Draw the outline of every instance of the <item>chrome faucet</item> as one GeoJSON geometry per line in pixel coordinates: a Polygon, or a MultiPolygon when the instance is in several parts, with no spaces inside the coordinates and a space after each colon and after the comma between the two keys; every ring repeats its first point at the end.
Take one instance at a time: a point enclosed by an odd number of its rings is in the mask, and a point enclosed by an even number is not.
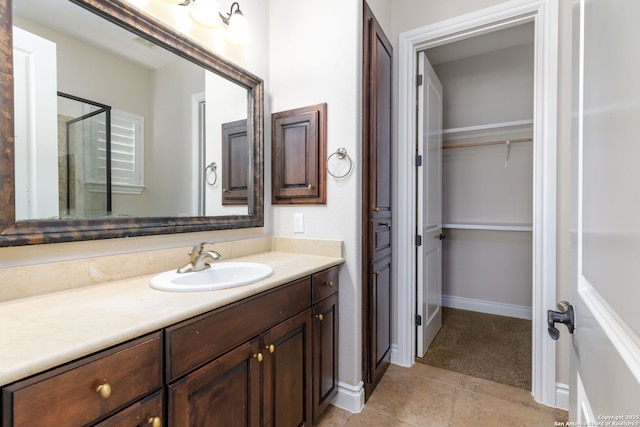
{"type": "Polygon", "coordinates": [[[200,271],[209,268],[210,264],[206,260],[217,260],[221,258],[220,254],[213,250],[204,251],[204,246],[207,244],[213,244],[216,242],[202,242],[195,245],[189,254],[190,258],[190,262],[181,267],[176,271],[179,273],[183,273],[200,271]]]}

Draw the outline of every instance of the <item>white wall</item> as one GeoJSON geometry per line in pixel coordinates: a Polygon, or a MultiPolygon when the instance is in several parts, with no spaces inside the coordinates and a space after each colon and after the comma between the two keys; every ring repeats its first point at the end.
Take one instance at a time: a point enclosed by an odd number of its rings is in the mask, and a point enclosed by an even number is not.
{"type": "Polygon", "coordinates": [[[449,229],[445,231],[447,238],[443,243],[443,267],[442,271],[443,291],[443,298],[455,307],[469,303],[473,309],[479,311],[495,309],[506,311],[498,313],[512,317],[525,317],[527,308],[531,309],[532,301],[531,282],[532,272],[531,251],[532,245],[531,232],[483,230],[467,230],[449,229]]]}
{"type": "Polygon", "coordinates": [[[191,141],[192,121],[191,96],[205,91],[205,71],[187,61],[179,60],[155,72],[152,79],[154,92],[153,107],[153,138],[147,138],[145,149],[146,162],[145,181],[146,188],[144,194],[148,200],[147,210],[150,206],[156,216],[184,216],[193,215],[192,209],[192,146],[191,141]]]}
{"type": "Polygon", "coordinates": [[[527,45],[522,45],[435,65],[434,69],[443,85],[443,128],[452,128],[528,119],[533,119],[533,93],[534,47],[532,43],[527,45]]]}
{"type": "Polygon", "coordinates": [[[356,386],[361,381],[361,325],[360,252],[361,222],[360,218],[361,168],[360,162],[361,114],[361,21],[362,6],[358,0],[301,1],[297,0],[270,0],[270,38],[271,46],[270,69],[270,104],[273,112],[325,102],[328,104],[327,117],[327,153],[331,154],[339,147],[344,147],[355,163],[354,169],[348,177],[339,180],[327,175],[327,205],[301,206],[274,206],[274,235],[337,239],[343,240],[346,263],[340,270],[340,381],[356,386]],[[304,213],[305,233],[293,234],[293,213],[304,213]]]}

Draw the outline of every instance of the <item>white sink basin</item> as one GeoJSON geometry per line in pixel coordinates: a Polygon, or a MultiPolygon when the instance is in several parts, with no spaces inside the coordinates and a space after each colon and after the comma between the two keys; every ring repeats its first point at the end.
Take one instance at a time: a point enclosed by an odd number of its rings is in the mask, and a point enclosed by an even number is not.
{"type": "Polygon", "coordinates": [[[213,263],[209,269],[196,272],[183,273],[179,273],[175,270],[164,272],[152,278],[150,284],[152,288],[160,290],[177,292],[206,291],[231,288],[246,285],[261,280],[270,276],[273,271],[270,266],[258,263],[240,262],[228,262],[224,263],[213,263]]]}

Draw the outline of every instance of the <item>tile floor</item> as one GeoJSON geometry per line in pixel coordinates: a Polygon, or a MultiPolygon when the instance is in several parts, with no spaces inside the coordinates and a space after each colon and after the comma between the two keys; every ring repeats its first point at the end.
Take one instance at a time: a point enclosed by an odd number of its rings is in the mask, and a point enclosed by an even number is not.
{"type": "Polygon", "coordinates": [[[567,412],[537,404],[528,391],[434,367],[417,363],[412,368],[405,368],[391,365],[361,413],[356,414],[331,406],[315,426],[320,427],[365,427],[382,426],[386,427],[437,426],[449,427],[484,426],[552,427],[556,421],[567,421],[567,412]]]}

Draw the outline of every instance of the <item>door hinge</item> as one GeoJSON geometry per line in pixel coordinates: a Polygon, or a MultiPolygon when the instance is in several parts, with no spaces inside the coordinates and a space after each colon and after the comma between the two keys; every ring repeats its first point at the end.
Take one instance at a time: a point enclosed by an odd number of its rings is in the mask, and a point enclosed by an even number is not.
{"type": "Polygon", "coordinates": [[[422,155],[417,154],[415,158],[415,166],[417,167],[421,167],[423,163],[423,160],[422,155]]]}
{"type": "Polygon", "coordinates": [[[423,82],[423,75],[419,74],[418,76],[417,74],[417,87],[422,86],[423,82]]]}
{"type": "Polygon", "coordinates": [[[415,315],[415,325],[417,326],[421,326],[422,324],[422,316],[420,315],[415,315]]]}
{"type": "Polygon", "coordinates": [[[422,244],[422,236],[420,235],[416,235],[415,238],[415,246],[421,246],[422,244]]]}

